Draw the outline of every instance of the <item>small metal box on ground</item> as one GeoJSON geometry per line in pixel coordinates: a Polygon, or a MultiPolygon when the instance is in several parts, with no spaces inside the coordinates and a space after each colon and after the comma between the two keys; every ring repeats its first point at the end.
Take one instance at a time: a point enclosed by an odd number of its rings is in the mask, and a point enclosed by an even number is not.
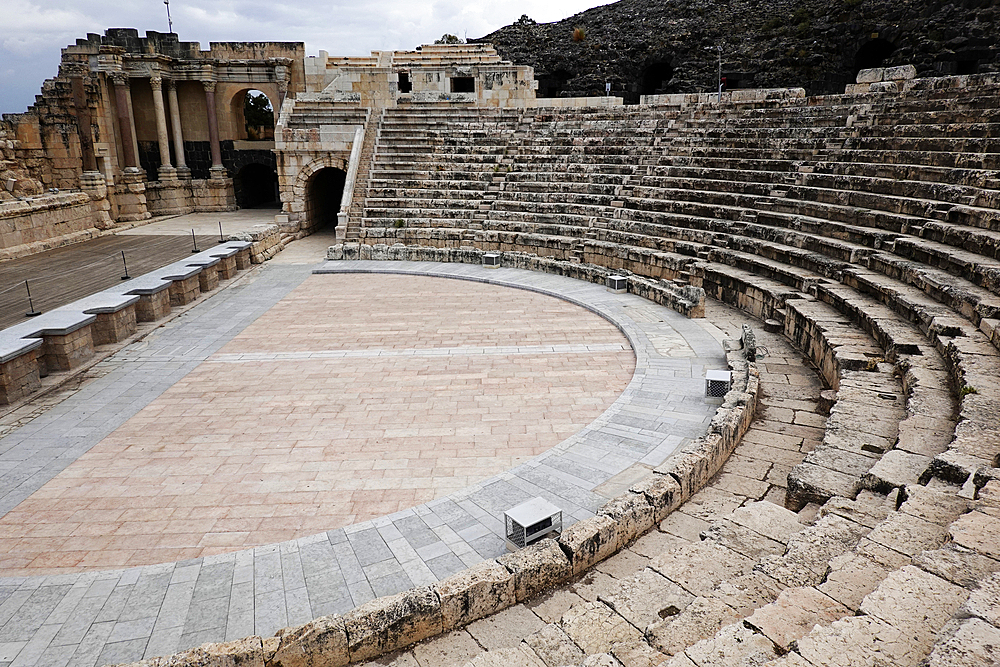
{"type": "Polygon", "coordinates": [[[606,285],[608,290],[614,292],[625,292],[627,289],[627,279],[625,276],[617,275],[609,275],[606,279],[606,285]]]}
{"type": "Polygon", "coordinates": [[[522,548],[553,533],[558,535],[562,528],[562,512],[559,507],[540,497],[536,497],[504,512],[506,543],[509,550],[516,550],[522,548]]]}
{"type": "Polygon", "coordinates": [[[500,253],[485,253],[482,257],[482,265],[487,268],[500,268],[500,253]]]}
{"type": "Polygon", "coordinates": [[[719,398],[723,397],[730,391],[732,379],[732,375],[731,371],[715,370],[707,370],[706,374],[705,397],[719,398]]]}

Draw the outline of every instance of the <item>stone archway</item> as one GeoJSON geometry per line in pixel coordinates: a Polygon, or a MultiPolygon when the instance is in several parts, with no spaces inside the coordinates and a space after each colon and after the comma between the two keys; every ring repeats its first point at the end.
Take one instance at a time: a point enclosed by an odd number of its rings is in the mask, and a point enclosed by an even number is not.
{"type": "Polygon", "coordinates": [[[277,110],[270,96],[263,91],[248,87],[238,91],[232,95],[229,105],[232,125],[237,140],[244,141],[273,141],[277,110]]]}
{"type": "Polygon", "coordinates": [[[315,231],[322,229],[329,231],[336,227],[347,173],[341,169],[330,167],[325,167],[313,173],[307,182],[305,187],[303,228],[315,231]]]}

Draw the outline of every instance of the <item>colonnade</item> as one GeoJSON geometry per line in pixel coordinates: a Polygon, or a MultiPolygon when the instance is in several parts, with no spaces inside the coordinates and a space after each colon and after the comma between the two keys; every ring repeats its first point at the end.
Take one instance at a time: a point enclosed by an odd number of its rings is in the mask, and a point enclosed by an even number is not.
{"type": "MultiPolygon", "coordinates": [[[[184,152],[184,139],[177,93],[177,80],[156,75],[149,78],[152,91],[158,143],[161,162],[158,175],[161,180],[169,180],[189,175],[190,171],[186,164],[184,152]],[[167,90],[167,105],[170,115],[170,133],[167,122],[167,109],[164,104],[163,87],[167,90]],[[171,158],[171,138],[174,150],[174,159],[171,158]]],[[[128,75],[122,72],[116,72],[111,75],[122,147],[122,157],[125,169],[138,169],[138,149],[131,99],[130,81],[128,75]]],[[[212,80],[201,80],[205,98],[211,159],[211,172],[213,176],[222,175],[223,169],[215,96],[216,82],[212,80]]]]}

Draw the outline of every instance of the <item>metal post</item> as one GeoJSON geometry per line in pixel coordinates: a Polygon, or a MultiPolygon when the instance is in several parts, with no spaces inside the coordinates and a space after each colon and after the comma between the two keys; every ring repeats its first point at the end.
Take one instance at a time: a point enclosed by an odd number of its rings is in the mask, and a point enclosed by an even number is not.
{"type": "Polygon", "coordinates": [[[722,84],[721,68],[722,62],[722,45],[717,45],[719,59],[718,60],[718,103],[721,104],[722,84]]]}
{"type": "Polygon", "coordinates": [[[219,243],[225,243],[225,242],[221,220],[219,222],[219,228],[220,236],[219,243]]]}
{"type": "Polygon", "coordinates": [[[25,285],[27,293],[27,297],[29,302],[29,310],[26,314],[27,317],[33,317],[38,316],[42,314],[40,311],[36,311],[33,305],[32,298],[30,292],[30,290],[27,278],[25,281],[25,285]]]}
{"type": "Polygon", "coordinates": [[[128,272],[127,264],[125,254],[123,249],[121,253],[124,269],[124,275],[121,276],[121,280],[127,280],[131,279],[131,278],[128,272]]]}
{"type": "Polygon", "coordinates": [[[196,253],[200,252],[200,251],[197,245],[197,240],[195,234],[195,230],[191,228],[191,233],[193,242],[193,246],[192,253],[196,253]]]}

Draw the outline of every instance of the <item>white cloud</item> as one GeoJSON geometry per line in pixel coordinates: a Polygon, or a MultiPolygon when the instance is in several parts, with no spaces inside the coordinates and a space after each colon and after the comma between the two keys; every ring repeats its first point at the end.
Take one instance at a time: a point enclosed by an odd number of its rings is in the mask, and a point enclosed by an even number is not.
{"type": "MultiPolygon", "coordinates": [[[[334,55],[361,55],[373,50],[406,49],[431,42],[447,32],[468,38],[482,36],[527,14],[538,22],[555,21],[603,2],[599,0],[515,0],[503,3],[450,0],[368,0],[364,2],[299,0],[270,2],[266,0],[170,0],[174,30],[182,40],[200,42],[206,50],[210,41],[305,41],[308,55],[323,49],[334,55]]],[[[56,74],[60,49],[91,33],[102,33],[110,27],[135,27],[142,35],[148,30],[167,32],[166,8],[161,0],[110,2],[106,0],[5,0],[0,21],[0,112],[20,112],[33,102],[44,80],[56,74]]]]}

